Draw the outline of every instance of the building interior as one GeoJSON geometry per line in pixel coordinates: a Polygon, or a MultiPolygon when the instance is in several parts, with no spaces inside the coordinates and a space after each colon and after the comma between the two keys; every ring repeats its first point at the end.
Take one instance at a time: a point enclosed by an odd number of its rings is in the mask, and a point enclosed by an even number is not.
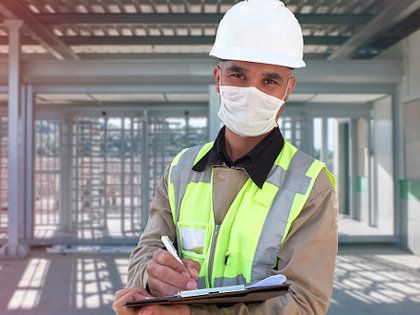
{"type": "MultiPolygon", "coordinates": [[[[237,0],[0,0],[0,257],[8,259],[24,259],[37,246],[47,246],[51,251],[70,252],[81,247],[100,252],[135,246],[147,222],[150,205],[156,186],[169,163],[181,149],[214,140],[221,126],[217,114],[219,102],[212,71],[218,60],[207,56],[214,42],[218,21],[237,0]]],[[[280,129],[287,140],[305,152],[325,162],[336,178],[339,208],[339,244],[389,244],[420,256],[420,0],[284,0],[285,5],[296,15],[302,27],[305,42],[304,57],[307,67],[293,71],[298,81],[279,121],[280,129]]]]}

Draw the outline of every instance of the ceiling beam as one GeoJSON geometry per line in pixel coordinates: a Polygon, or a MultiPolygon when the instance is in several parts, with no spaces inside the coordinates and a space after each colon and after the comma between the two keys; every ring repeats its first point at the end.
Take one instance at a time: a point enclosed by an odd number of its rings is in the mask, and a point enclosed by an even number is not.
{"type": "Polygon", "coordinates": [[[338,49],[331,54],[328,58],[329,60],[338,59],[350,59],[357,54],[359,50],[368,45],[383,34],[388,30],[403,20],[417,10],[420,6],[420,0],[401,0],[397,1],[386,2],[390,4],[372,18],[370,22],[350,38],[338,49]]]}
{"type": "MultiPolygon", "coordinates": [[[[201,24],[217,24],[222,18],[224,14],[37,14],[36,17],[39,22],[49,25],[53,24],[142,24],[201,24]]],[[[301,24],[342,25],[364,25],[371,19],[373,15],[367,14],[297,14],[296,16],[301,24]]]]}
{"type": "Polygon", "coordinates": [[[307,66],[301,69],[296,70],[295,74],[297,78],[298,82],[327,83],[331,82],[340,83],[346,83],[385,84],[396,84],[400,83],[404,73],[403,63],[399,61],[377,60],[336,60],[332,61],[324,60],[313,60],[307,62],[307,66]]]}
{"type": "MultiPolygon", "coordinates": [[[[209,53],[198,53],[79,53],[78,55],[80,59],[93,60],[107,60],[111,59],[138,60],[142,60],[147,59],[151,60],[172,59],[202,59],[209,58],[209,53]]],[[[46,60],[50,59],[49,54],[35,53],[22,53],[22,59],[27,60],[46,60]]],[[[330,55],[327,53],[304,53],[304,60],[320,60],[325,59],[330,55]]],[[[0,54],[0,59],[7,60],[8,54],[0,54]]]]}
{"type": "MultiPolygon", "coordinates": [[[[368,103],[352,103],[332,102],[328,103],[322,102],[323,103],[313,102],[296,102],[288,101],[283,113],[282,112],[282,117],[286,117],[293,114],[293,113],[305,111],[308,116],[313,117],[323,117],[346,118],[350,117],[355,118],[359,118],[370,117],[371,111],[372,106],[368,103]]],[[[292,93],[293,95],[294,89],[292,93]]]]}
{"type": "MultiPolygon", "coordinates": [[[[34,93],[56,93],[60,94],[77,93],[208,93],[210,85],[214,84],[214,78],[213,78],[205,83],[195,83],[177,85],[165,83],[161,83],[153,85],[149,85],[144,83],[139,84],[131,82],[120,83],[112,82],[103,83],[99,85],[92,84],[93,81],[86,83],[78,81],[77,83],[70,84],[67,82],[63,83],[61,79],[53,83],[49,83],[37,81],[34,87],[34,93]]],[[[308,83],[299,81],[293,90],[293,93],[306,93],[315,94],[324,93],[335,94],[339,93],[350,94],[361,94],[384,93],[391,94],[395,92],[395,84],[372,83],[338,83],[330,82],[329,84],[321,83],[308,83]]],[[[8,92],[7,88],[2,91],[8,92]]],[[[0,85],[0,92],[2,88],[0,85]]]]}
{"type": "Polygon", "coordinates": [[[76,60],[81,59],[74,52],[34,17],[32,13],[17,1],[4,0],[0,0],[0,10],[5,17],[10,19],[10,18],[22,20],[24,23],[26,32],[35,40],[46,48],[48,52],[52,54],[56,58],[61,60],[68,59],[76,60]]]}
{"type": "MultiPolygon", "coordinates": [[[[79,56],[83,59],[133,59],[138,60],[147,59],[151,60],[158,59],[202,59],[209,58],[209,53],[80,53],[79,56]]],[[[304,53],[304,60],[318,59],[326,59],[329,54],[327,53],[304,53]]],[[[26,54],[25,56],[30,56],[30,54],[26,54]]],[[[2,56],[0,53],[0,58],[2,56]]]]}
{"type": "Polygon", "coordinates": [[[363,25],[367,23],[374,15],[368,14],[296,14],[296,18],[298,19],[300,24],[307,25],[305,24],[328,25],[345,25],[352,26],[363,25]]]}
{"type": "MultiPolygon", "coordinates": [[[[104,45],[183,45],[213,45],[214,41],[214,36],[66,36],[64,37],[59,37],[62,42],[69,46],[104,45]]],[[[305,36],[304,39],[305,45],[342,45],[349,37],[345,36],[305,36]]],[[[37,41],[27,37],[22,38],[22,45],[36,45],[37,41]]],[[[0,37],[0,45],[7,45],[8,41],[8,37],[0,37]]]]}
{"type": "MultiPolygon", "coordinates": [[[[156,84],[157,86],[171,84],[199,85],[214,84],[213,70],[217,62],[213,57],[203,59],[163,60],[68,60],[64,61],[52,60],[29,60],[24,63],[22,71],[22,76],[25,83],[38,85],[43,84],[62,84],[67,86],[75,84],[99,84],[103,85],[112,84],[118,85],[139,84],[143,86],[145,90],[152,94],[153,90],[146,85],[156,84]]],[[[341,84],[350,86],[356,84],[364,88],[374,84],[385,86],[396,85],[400,82],[404,72],[402,63],[398,61],[366,60],[350,60],[340,61],[312,60],[307,62],[306,68],[296,70],[295,75],[299,83],[297,87],[301,88],[306,84],[316,84],[316,88],[322,90],[335,84],[341,84]]],[[[0,60],[0,82],[7,82],[7,60],[0,60]]]]}

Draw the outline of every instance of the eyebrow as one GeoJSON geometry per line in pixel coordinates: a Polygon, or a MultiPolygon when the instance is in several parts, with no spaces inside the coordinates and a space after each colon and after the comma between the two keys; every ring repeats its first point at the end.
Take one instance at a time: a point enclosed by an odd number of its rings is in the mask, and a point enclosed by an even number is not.
{"type": "Polygon", "coordinates": [[[231,66],[230,65],[227,69],[228,72],[232,72],[247,73],[250,71],[242,67],[234,65],[231,66]]]}
{"type": "Polygon", "coordinates": [[[284,81],[284,78],[278,74],[276,73],[264,73],[263,75],[266,77],[270,79],[284,81]]]}

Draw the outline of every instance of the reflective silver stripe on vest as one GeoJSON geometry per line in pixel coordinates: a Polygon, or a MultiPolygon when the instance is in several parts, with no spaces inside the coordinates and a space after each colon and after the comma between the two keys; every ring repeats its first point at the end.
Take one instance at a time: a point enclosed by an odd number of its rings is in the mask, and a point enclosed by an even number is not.
{"type": "Polygon", "coordinates": [[[206,288],[206,281],[205,276],[201,276],[203,277],[199,277],[199,279],[197,281],[197,289],[201,289],[206,288]]]}
{"type": "Polygon", "coordinates": [[[267,215],[257,246],[252,267],[251,280],[251,284],[268,277],[268,271],[273,268],[284,234],[294,199],[297,193],[305,195],[311,182],[311,178],[305,175],[308,170],[315,160],[315,159],[304,153],[298,150],[291,159],[288,170],[284,171],[280,166],[274,164],[266,181],[269,182],[277,187],[281,188],[274,199],[271,207],[267,215]]]}
{"type": "Polygon", "coordinates": [[[234,278],[229,278],[225,277],[215,278],[214,283],[214,287],[227,286],[229,286],[241,284],[245,284],[247,283],[245,277],[241,274],[234,278]]]}
{"type": "Polygon", "coordinates": [[[176,222],[180,221],[179,220],[179,216],[180,206],[181,202],[186,190],[188,183],[193,182],[197,183],[200,182],[211,183],[211,168],[207,168],[204,172],[195,172],[191,170],[193,166],[196,158],[198,154],[203,147],[203,145],[199,145],[201,146],[196,146],[189,149],[182,154],[177,164],[171,168],[171,175],[170,182],[177,183],[174,187],[175,202],[176,210],[176,222]]]}
{"type": "MultiPolygon", "coordinates": [[[[186,190],[188,183],[193,182],[200,182],[211,183],[211,168],[207,168],[204,172],[194,172],[192,169],[196,158],[200,151],[203,147],[203,145],[201,145],[190,148],[183,153],[179,159],[177,165],[171,167],[171,175],[170,182],[174,183],[174,193],[175,203],[176,221],[174,222],[179,222],[180,208],[181,202],[186,190]]],[[[181,251],[181,245],[180,241],[181,239],[180,232],[177,227],[177,239],[178,253],[181,258],[183,258],[181,251]]]]}

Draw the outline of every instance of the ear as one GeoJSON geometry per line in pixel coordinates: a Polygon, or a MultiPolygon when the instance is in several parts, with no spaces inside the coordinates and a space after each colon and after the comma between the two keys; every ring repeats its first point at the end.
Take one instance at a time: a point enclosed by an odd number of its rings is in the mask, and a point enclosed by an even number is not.
{"type": "Polygon", "coordinates": [[[220,83],[221,67],[218,65],[216,65],[214,69],[214,76],[216,84],[216,90],[219,94],[220,92],[220,83]]]}
{"type": "Polygon", "coordinates": [[[281,106],[281,107],[278,112],[276,116],[276,121],[278,121],[284,109],[285,105],[281,106]]]}
{"type": "Polygon", "coordinates": [[[289,80],[288,90],[286,96],[284,100],[286,101],[284,102],[287,102],[289,98],[289,96],[292,90],[296,84],[296,77],[291,77],[289,80]]]}

